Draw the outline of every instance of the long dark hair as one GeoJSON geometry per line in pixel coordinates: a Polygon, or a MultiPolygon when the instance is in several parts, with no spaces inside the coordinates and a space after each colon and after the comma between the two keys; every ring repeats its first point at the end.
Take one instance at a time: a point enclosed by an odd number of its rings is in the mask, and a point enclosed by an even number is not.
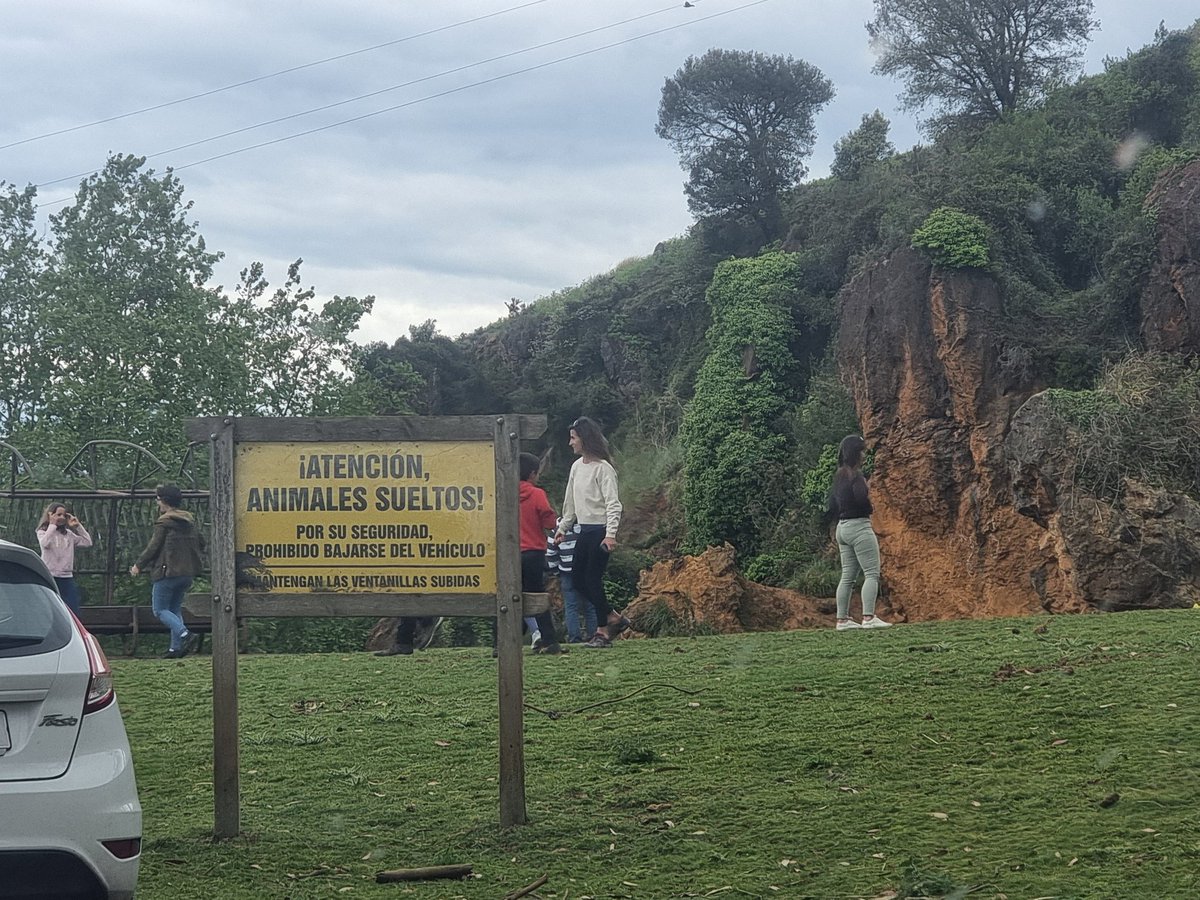
{"type": "Polygon", "coordinates": [[[829,496],[829,501],[823,521],[825,525],[830,525],[839,515],[841,505],[850,499],[851,486],[856,477],[861,477],[858,470],[862,463],[865,450],[865,441],[860,435],[847,435],[840,443],[837,457],[838,467],[834,475],[829,496]]]}
{"type": "Polygon", "coordinates": [[[841,497],[841,491],[847,488],[859,474],[858,470],[862,463],[865,450],[865,441],[860,435],[847,435],[840,443],[838,453],[838,467],[834,475],[831,495],[835,497],[841,497]]]}
{"type": "Polygon", "coordinates": [[[844,468],[849,472],[861,466],[866,446],[865,441],[861,436],[854,434],[844,437],[840,444],[838,454],[838,463],[839,471],[844,468]]]}
{"type": "Polygon", "coordinates": [[[608,442],[598,424],[586,417],[581,416],[573,422],[570,428],[575,431],[581,442],[585,454],[592,458],[604,460],[612,463],[611,453],[608,442]]]}

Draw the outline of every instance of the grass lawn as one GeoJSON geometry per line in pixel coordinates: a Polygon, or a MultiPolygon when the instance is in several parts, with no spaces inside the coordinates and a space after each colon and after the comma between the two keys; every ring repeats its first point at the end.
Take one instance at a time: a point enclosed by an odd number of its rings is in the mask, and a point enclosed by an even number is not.
{"type": "Polygon", "coordinates": [[[207,655],[178,661],[114,659],[118,693],[134,750],[145,825],[139,896],[153,900],[340,897],[500,898],[548,874],[537,898],[773,897],[1190,898],[1200,895],[1200,610],[922,624],[871,632],[800,632],[620,642],[616,648],[526,659],[526,703],[566,713],[557,719],[526,709],[527,826],[502,832],[498,824],[497,688],[494,663],[486,649],[436,649],[405,658],[357,654],[246,656],[239,666],[243,837],[218,843],[212,839],[211,668],[207,655]],[[469,863],[475,874],[462,881],[375,884],[378,870],[469,863]]]}

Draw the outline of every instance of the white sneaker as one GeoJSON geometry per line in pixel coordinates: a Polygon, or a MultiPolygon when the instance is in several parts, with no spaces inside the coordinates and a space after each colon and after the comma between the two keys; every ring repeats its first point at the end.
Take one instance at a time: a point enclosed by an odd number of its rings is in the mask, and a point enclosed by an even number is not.
{"type": "Polygon", "coordinates": [[[541,635],[540,631],[532,631],[531,640],[531,649],[537,649],[540,643],[541,639],[541,635]]]}
{"type": "Polygon", "coordinates": [[[864,619],[860,627],[866,629],[891,627],[891,623],[885,621],[877,616],[864,619]]]}
{"type": "Polygon", "coordinates": [[[865,627],[865,626],[852,619],[848,619],[836,622],[836,631],[846,630],[859,629],[865,627]]]}

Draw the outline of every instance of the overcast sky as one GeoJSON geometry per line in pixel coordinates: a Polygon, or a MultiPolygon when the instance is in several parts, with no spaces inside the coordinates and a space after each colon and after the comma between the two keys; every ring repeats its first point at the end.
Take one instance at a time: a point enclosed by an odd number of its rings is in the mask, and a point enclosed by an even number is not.
{"type": "MultiPolygon", "coordinates": [[[[826,174],[835,142],[876,107],[891,119],[895,146],[907,150],[919,137],[911,117],[897,110],[898,83],[874,75],[864,24],[872,17],[872,0],[692,0],[692,7],[657,0],[527,0],[324,2],[309,0],[78,0],[74,2],[0,0],[0,146],[0,168],[0,182],[41,185],[38,199],[52,212],[113,152],[146,155],[155,171],[175,166],[209,248],[226,253],[215,280],[231,289],[246,264],[261,259],[273,284],[282,283],[289,261],[303,257],[302,279],[322,296],[375,294],[378,303],[357,338],[390,342],[429,317],[453,336],[502,317],[509,297],[530,301],[608,270],[627,257],[650,254],[656,242],[685,232],[691,221],[681,187],[685,176],[668,144],[653,133],[661,87],[688,57],[715,47],[791,55],[817,66],[833,81],[837,95],[820,115],[811,176],[826,174]],[[171,105],[88,127],[78,126],[163,104],[171,105]],[[209,140],[286,116],[295,118],[209,140]]],[[[1192,0],[1095,0],[1100,27],[1087,51],[1086,72],[1101,71],[1103,59],[1149,43],[1161,19],[1171,28],[1187,27],[1197,14],[1192,0]]]]}

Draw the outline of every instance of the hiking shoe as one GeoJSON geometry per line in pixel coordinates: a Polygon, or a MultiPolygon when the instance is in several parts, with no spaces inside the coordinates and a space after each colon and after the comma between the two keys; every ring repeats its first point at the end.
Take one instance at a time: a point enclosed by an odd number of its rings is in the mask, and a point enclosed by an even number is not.
{"type": "Polygon", "coordinates": [[[853,619],[845,619],[847,620],[838,621],[835,629],[839,631],[846,630],[860,629],[866,627],[853,619]]]}
{"type": "Polygon", "coordinates": [[[162,657],[164,659],[179,659],[185,657],[185,651],[181,648],[175,648],[167,650],[162,657]]]}
{"type": "Polygon", "coordinates": [[[413,645],[409,644],[395,644],[382,650],[376,651],[374,655],[381,657],[388,657],[398,655],[412,655],[414,651],[413,645]]]}
{"type": "Polygon", "coordinates": [[[884,621],[879,616],[874,616],[869,618],[864,618],[860,627],[865,629],[882,628],[891,627],[891,623],[884,621]]]}
{"type": "Polygon", "coordinates": [[[586,648],[608,648],[612,646],[612,640],[602,632],[598,630],[592,638],[582,646],[586,648]]]}
{"type": "Polygon", "coordinates": [[[536,652],[541,655],[562,655],[568,651],[558,643],[558,642],[542,645],[536,652]]]}

